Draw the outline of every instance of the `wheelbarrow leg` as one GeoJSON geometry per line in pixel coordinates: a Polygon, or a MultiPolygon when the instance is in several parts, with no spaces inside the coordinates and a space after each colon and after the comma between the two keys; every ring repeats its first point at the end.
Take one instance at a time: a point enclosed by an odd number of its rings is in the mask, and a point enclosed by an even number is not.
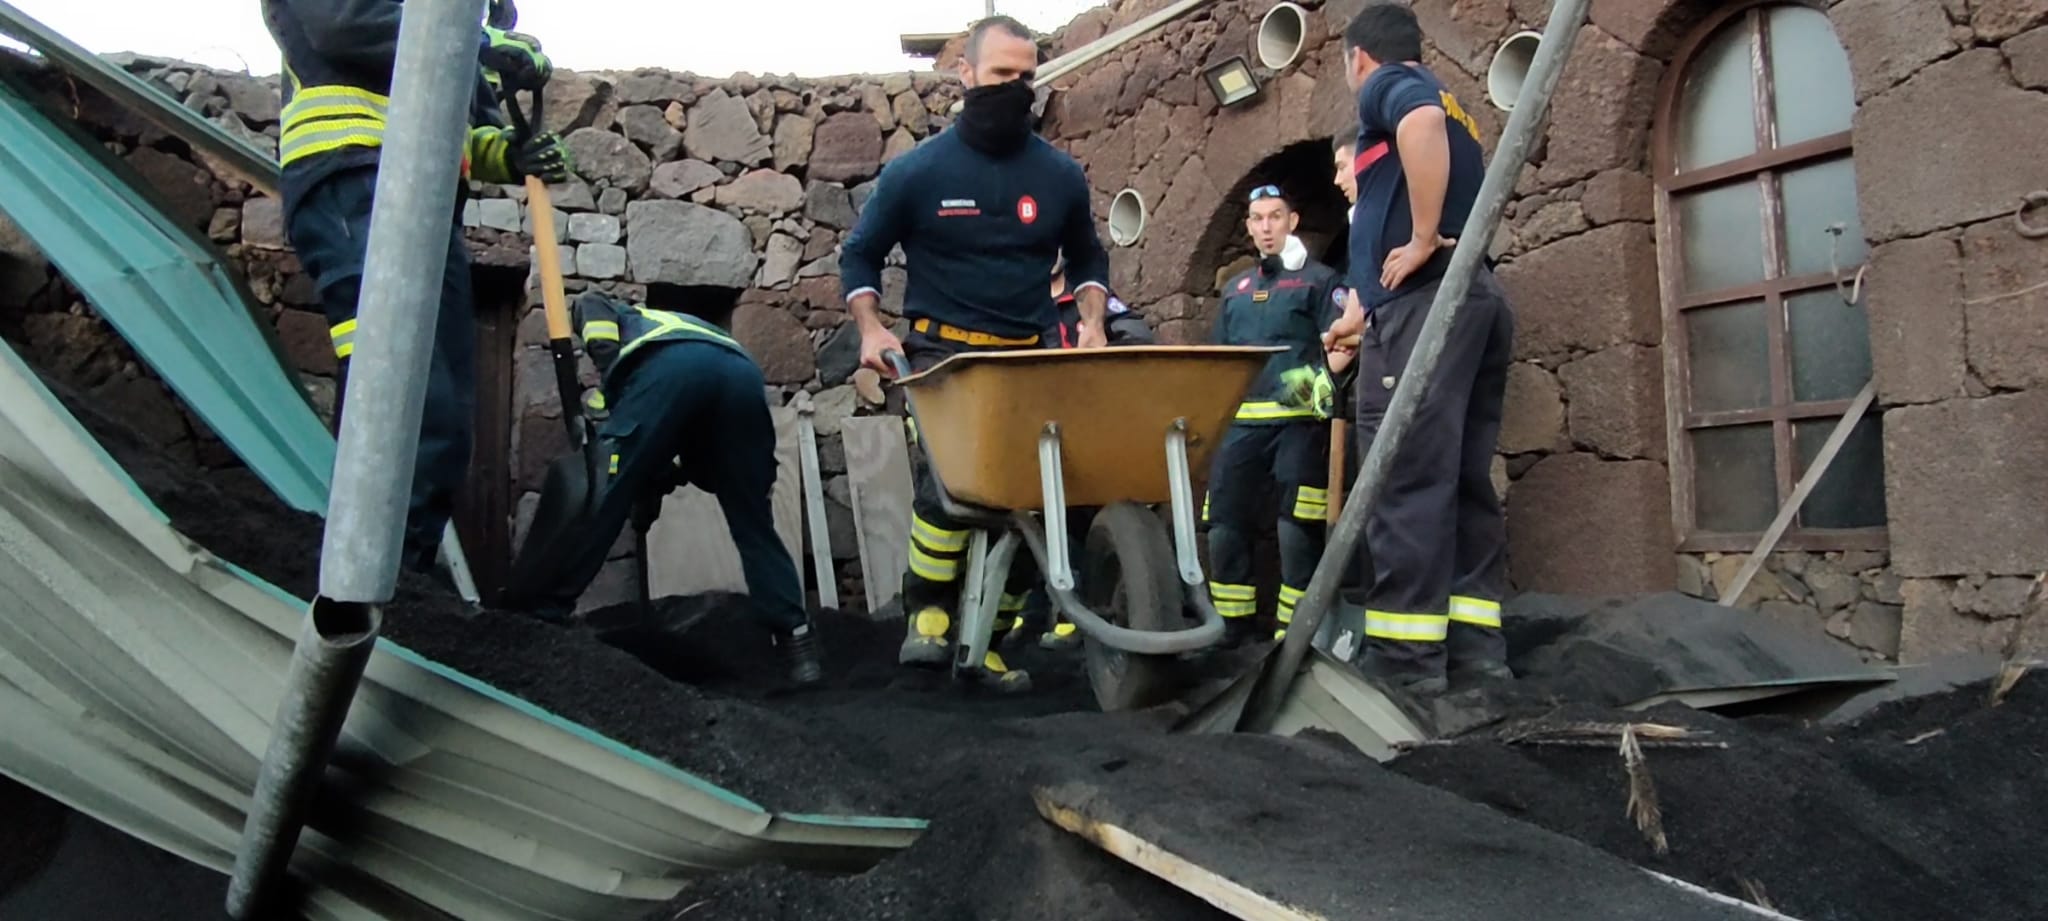
{"type": "MultiPolygon", "coordinates": [[[[1041,432],[1038,442],[1044,513],[1047,521],[1051,522],[1055,515],[1064,516],[1067,507],[1065,498],[1060,433],[1057,423],[1048,423],[1041,432]]],[[[1072,591],[1076,586],[1067,529],[1063,526],[1057,527],[1048,526],[1044,529],[1047,564],[1045,576],[1050,588],[1056,591],[1072,591]]]]}
{"type": "Polygon", "coordinates": [[[1180,576],[1185,585],[1203,599],[1207,598],[1206,578],[1201,567],[1198,552],[1196,518],[1187,440],[1188,436],[1186,419],[1177,419],[1166,435],[1166,449],[1172,510],[1175,553],[1180,576]]]}
{"type": "Polygon", "coordinates": [[[991,548],[987,543],[988,531],[977,529],[970,538],[968,568],[962,588],[962,621],[955,649],[954,671],[957,677],[973,680],[1006,693],[1022,692],[1030,688],[1028,672],[1003,666],[1000,671],[991,669],[990,652],[1003,590],[1022,539],[1015,531],[1006,530],[991,548]]]}

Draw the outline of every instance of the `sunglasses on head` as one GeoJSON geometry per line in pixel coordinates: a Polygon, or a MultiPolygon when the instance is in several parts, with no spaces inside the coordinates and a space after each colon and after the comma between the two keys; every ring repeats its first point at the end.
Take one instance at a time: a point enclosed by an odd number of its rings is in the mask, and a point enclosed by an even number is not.
{"type": "Polygon", "coordinates": [[[1248,201],[1253,202],[1267,198],[1283,198],[1282,190],[1276,185],[1268,184],[1255,187],[1249,194],[1248,201]]]}

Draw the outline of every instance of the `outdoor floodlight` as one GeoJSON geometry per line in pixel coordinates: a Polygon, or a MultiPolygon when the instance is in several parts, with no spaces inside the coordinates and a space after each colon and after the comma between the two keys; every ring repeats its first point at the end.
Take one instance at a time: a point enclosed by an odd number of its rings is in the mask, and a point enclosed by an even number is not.
{"type": "Polygon", "coordinates": [[[1203,74],[1212,93],[1220,106],[1228,107],[1256,97],[1262,91],[1257,80],[1243,56],[1234,56],[1205,69],[1203,74]]]}

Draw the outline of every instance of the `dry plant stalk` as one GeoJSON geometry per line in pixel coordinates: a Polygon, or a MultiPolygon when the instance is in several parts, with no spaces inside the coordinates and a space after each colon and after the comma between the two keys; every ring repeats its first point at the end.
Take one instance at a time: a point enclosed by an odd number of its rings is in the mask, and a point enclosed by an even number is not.
{"type": "Polygon", "coordinates": [[[1694,735],[1694,731],[1683,727],[1649,723],[1593,722],[1579,722],[1557,725],[1526,725],[1514,731],[1502,733],[1501,741],[1511,744],[1523,742],[1559,742],[1572,739],[1592,739],[1610,742],[1624,734],[1632,732],[1640,739],[1651,741],[1672,741],[1688,739],[1694,735]]]}
{"type": "Polygon", "coordinates": [[[1770,901],[1761,883],[1748,877],[1738,877],[1738,881],[1745,894],[1745,898],[1752,903],[1768,911],[1776,911],[1774,904],[1770,901]]]}
{"type": "Polygon", "coordinates": [[[1661,856],[1668,853],[1668,842],[1661,823],[1661,812],[1647,764],[1633,724],[1623,725],[1620,746],[1620,752],[1629,781],[1627,814],[1643,834],[1655,853],[1661,856]]]}
{"type": "Polygon", "coordinates": [[[2001,667],[1990,693],[1988,706],[1995,707],[2000,705],[2029,669],[2030,663],[2021,661],[2019,657],[2022,640],[2029,623],[2041,607],[2044,585],[2048,585],[2048,571],[2044,571],[2035,578],[2020,614],[2009,631],[2002,653],[2001,667]]]}

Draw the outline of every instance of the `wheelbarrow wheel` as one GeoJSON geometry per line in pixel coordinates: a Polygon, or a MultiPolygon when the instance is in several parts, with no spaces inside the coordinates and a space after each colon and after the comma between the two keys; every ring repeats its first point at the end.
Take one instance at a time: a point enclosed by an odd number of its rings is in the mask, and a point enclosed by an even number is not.
{"type": "MultiPolygon", "coordinates": [[[[1168,631],[1183,628],[1183,589],[1172,544],[1165,526],[1155,513],[1135,503],[1121,502],[1103,508],[1090,525],[1079,573],[1079,593],[1089,608],[1113,623],[1134,630],[1168,631]]],[[[1084,640],[1084,656],[1091,687],[1102,710],[1110,712],[1143,708],[1164,702],[1172,694],[1174,657],[1141,655],[1114,649],[1089,637],[1084,640]]]]}

